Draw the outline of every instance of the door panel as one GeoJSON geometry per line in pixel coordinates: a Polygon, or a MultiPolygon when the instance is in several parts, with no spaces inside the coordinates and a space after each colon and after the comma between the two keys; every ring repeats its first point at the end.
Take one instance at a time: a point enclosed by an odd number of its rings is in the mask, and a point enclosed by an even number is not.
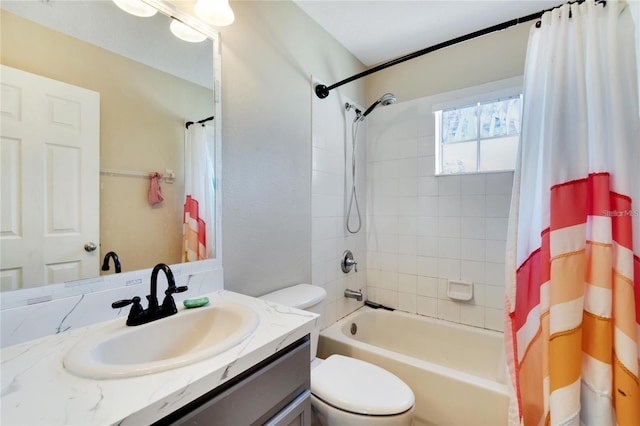
{"type": "Polygon", "coordinates": [[[2,99],[0,103],[2,115],[2,164],[0,241],[1,247],[0,268],[2,291],[85,278],[99,275],[98,251],[86,252],[83,245],[88,242],[99,243],[99,93],[11,68],[2,65],[2,99]]]}
{"type": "Polygon", "coordinates": [[[2,137],[0,141],[0,157],[2,161],[0,173],[0,184],[2,187],[2,202],[0,206],[0,234],[4,238],[18,237],[21,232],[21,216],[20,212],[21,200],[20,178],[21,174],[21,141],[17,139],[2,137]]]}

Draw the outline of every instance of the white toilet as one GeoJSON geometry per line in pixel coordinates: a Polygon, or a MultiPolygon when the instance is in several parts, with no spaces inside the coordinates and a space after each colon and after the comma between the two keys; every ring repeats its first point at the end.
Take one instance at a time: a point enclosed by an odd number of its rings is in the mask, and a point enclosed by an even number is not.
{"type": "MultiPolygon", "coordinates": [[[[375,365],[353,358],[337,355],[331,355],[325,361],[316,357],[321,320],[311,334],[311,395],[314,425],[362,425],[407,426],[412,424],[415,399],[412,389],[395,375],[375,365]]],[[[322,315],[327,294],[324,288],[307,284],[300,284],[260,296],[265,300],[316,313],[322,315]]]]}

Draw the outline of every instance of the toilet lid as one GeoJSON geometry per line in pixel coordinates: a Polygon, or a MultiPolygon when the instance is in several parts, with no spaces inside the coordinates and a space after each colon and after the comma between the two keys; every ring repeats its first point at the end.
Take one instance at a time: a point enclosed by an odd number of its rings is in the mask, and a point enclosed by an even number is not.
{"type": "Polygon", "coordinates": [[[271,302],[278,303],[283,305],[300,309],[305,309],[322,301],[326,298],[327,294],[325,289],[316,285],[306,284],[299,284],[279,290],[260,296],[260,298],[271,302]]]}
{"type": "Polygon", "coordinates": [[[414,394],[407,384],[391,373],[375,365],[356,359],[339,355],[331,355],[311,371],[311,393],[336,408],[358,414],[373,415],[390,415],[402,413],[410,409],[414,404],[414,394]]]}

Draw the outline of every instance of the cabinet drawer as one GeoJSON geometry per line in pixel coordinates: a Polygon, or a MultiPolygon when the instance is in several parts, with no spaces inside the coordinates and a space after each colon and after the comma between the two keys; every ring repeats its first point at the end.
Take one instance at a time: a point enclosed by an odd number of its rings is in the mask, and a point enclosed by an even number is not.
{"type": "Polygon", "coordinates": [[[306,390],[287,406],[267,422],[263,426],[311,426],[311,394],[310,390],[306,390]]]}
{"type": "Polygon", "coordinates": [[[268,421],[310,387],[310,346],[308,336],[278,353],[249,371],[234,379],[184,408],[180,410],[181,414],[168,422],[159,424],[182,425],[219,425],[224,426],[261,425],[268,421]]]}

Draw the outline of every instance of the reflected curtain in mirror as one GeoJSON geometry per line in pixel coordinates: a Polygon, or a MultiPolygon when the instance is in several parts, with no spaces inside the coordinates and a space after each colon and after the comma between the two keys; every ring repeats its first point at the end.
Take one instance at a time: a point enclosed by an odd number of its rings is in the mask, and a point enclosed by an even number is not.
{"type": "Polygon", "coordinates": [[[186,134],[185,159],[185,198],[183,222],[183,249],[182,262],[200,260],[215,257],[215,227],[214,223],[215,213],[215,180],[213,140],[214,131],[208,125],[198,123],[193,125],[187,125],[186,134]]]}

